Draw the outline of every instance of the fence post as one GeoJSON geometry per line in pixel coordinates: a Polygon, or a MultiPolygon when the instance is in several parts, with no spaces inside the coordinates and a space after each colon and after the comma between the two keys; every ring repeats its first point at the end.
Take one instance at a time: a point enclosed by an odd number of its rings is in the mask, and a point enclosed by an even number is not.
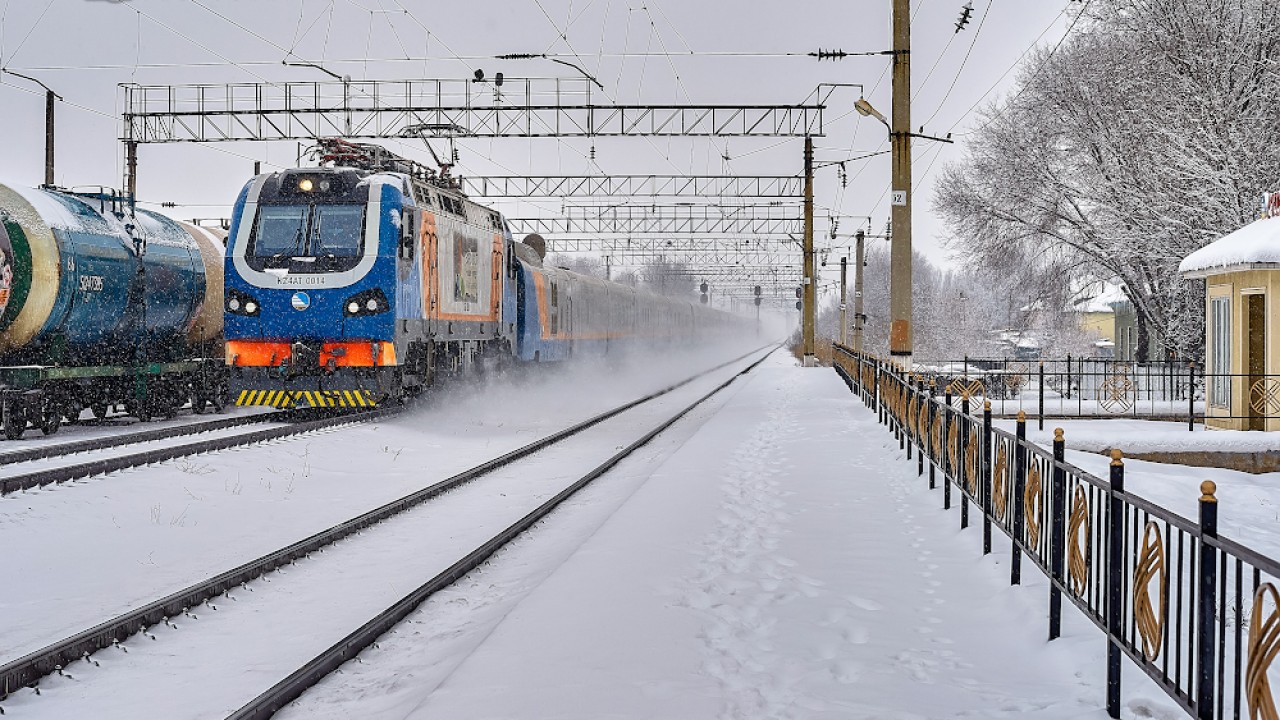
{"type": "Polygon", "coordinates": [[[916,399],[918,408],[916,416],[917,465],[918,477],[924,475],[925,446],[927,442],[929,425],[926,421],[928,405],[924,381],[922,377],[916,383],[916,399]]]}
{"type": "Polygon", "coordinates": [[[1055,428],[1053,446],[1054,465],[1052,471],[1051,503],[1048,509],[1051,522],[1050,553],[1050,566],[1051,572],[1049,618],[1049,640],[1059,638],[1061,630],[1061,611],[1062,601],[1060,584],[1064,581],[1065,532],[1066,516],[1066,483],[1065,470],[1062,466],[1065,453],[1065,443],[1062,428],[1055,428]]]}
{"type": "Polygon", "coordinates": [[[970,400],[967,388],[962,393],[960,423],[957,434],[957,467],[953,469],[957,485],[960,490],[959,496],[960,502],[960,528],[965,530],[968,526],[968,512],[969,508],[968,497],[965,492],[967,457],[969,435],[967,426],[970,418],[970,400]]]}
{"type": "Polygon", "coordinates": [[[1216,589],[1218,583],[1217,560],[1218,549],[1206,541],[1207,538],[1217,539],[1218,511],[1215,482],[1207,480],[1201,483],[1201,496],[1199,502],[1200,535],[1199,546],[1199,566],[1197,630],[1197,650],[1198,686],[1195,704],[1199,720],[1213,720],[1215,699],[1214,674],[1216,665],[1215,650],[1216,589]]]}
{"type": "Polygon", "coordinates": [[[1042,359],[1039,364],[1038,377],[1039,375],[1038,402],[1038,430],[1044,431],[1044,402],[1045,392],[1044,388],[1045,380],[1045,373],[1044,362],[1042,359]]]}
{"type": "Polygon", "coordinates": [[[1125,515],[1123,498],[1124,490],[1124,466],[1120,449],[1112,449],[1109,480],[1110,486],[1108,517],[1107,596],[1106,616],[1108,633],[1107,666],[1107,712],[1111,718],[1120,719],[1122,650],[1120,644],[1123,634],[1124,616],[1123,607],[1125,572],[1123,547],[1124,541],[1125,515]]]}
{"type": "Polygon", "coordinates": [[[1010,579],[1011,585],[1020,585],[1021,547],[1025,524],[1025,513],[1024,498],[1027,460],[1026,444],[1026,416],[1024,411],[1019,411],[1016,426],[1016,441],[1014,449],[1012,514],[1011,523],[1012,530],[1011,571],[1010,579]]]}
{"type": "Polygon", "coordinates": [[[874,408],[877,414],[877,419],[881,424],[885,424],[882,404],[879,397],[881,384],[880,369],[880,360],[873,360],[873,386],[872,391],[874,404],[874,408]]]}
{"type": "Polygon", "coordinates": [[[1066,360],[1065,389],[1065,398],[1069,400],[1071,397],[1071,366],[1072,356],[1067,353],[1066,360]]]}
{"type": "Polygon", "coordinates": [[[1189,364],[1187,393],[1188,391],[1188,427],[1189,431],[1194,432],[1195,426],[1195,364],[1193,360],[1189,364]]]}
{"type": "Polygon", "coordinates": [[[951,383],[945,387],[945,402],[943,432],[943,453],[942,460],[944,499],[944,509],[951,509],[950,457],[949,453],[950,445],[949,439],[952,425],[955,421],[952,406],[953,399],[951,383]]]}
{"type": "Polygon", "coordinates": [[[991,516],[992,511],[991,494],[993,478],[992,473],[992,441],[993,437],[991,404],[989,400],[984,400],[983,433],[980,447],[981,457],[981,468],[979,484],[983,515],[983,555],[990,554],[992,541],[991,536],[992,529],[991,516]]]}
{"type": "MultiPolygon", "coordinates": [[[[928,427],[932,435],[938,409],[937,404],[933,401],[936,395],[936,380],[930,378],[928,396],[929,418],[928,427]]],[[[930,489],[936,488],[936,470],[939,460],[933,447],[932,443],[930,443],[929,484],[930,489]]]]}
{"type": "Polygon", "coordinates": [[[906,458],[909,460],[913,458],[915,432],[910,422],[912,406],[914,402],[914,390],[915,380],[912,375],[905,373],[901,384],[902,389],[903,405],[904,414],[900,421],[904,428],[903,437],[905,442],[906,458]]]}

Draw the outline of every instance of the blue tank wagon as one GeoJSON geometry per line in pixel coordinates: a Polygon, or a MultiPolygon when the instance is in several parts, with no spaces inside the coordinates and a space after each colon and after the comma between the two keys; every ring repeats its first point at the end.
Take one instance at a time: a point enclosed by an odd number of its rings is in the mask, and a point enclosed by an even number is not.
{"type": "Polygon", "coordinates": [[[102,418],[110,406],[123,405],[128,413],[145,420],[156,414],[169,414],[190,400],[199,412],[225,395],[225,369],[222,363],[222,247],[216,233],[132,207],[126,199],[109,192],[78,193],[51,189],[27,189],[0,185],[0,396],[3,402],[3,433],[10,438],[18,438],[30,423],[48,434],[56,431],[64,417],[75,423],[86,407],[102,418]]]}

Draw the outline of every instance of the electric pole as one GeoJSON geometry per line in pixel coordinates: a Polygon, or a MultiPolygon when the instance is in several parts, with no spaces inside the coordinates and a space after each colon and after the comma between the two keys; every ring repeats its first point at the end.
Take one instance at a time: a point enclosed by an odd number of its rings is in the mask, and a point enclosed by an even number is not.
{"type": "Polygon", "coordinates": [[[855,269],[854,302],[854,328],[853,349],[860,353],[863,349],[863,336],[864,324],[863,301],[864,253],[864,246],[865,232],[859,229],[856,234],[855,269]]]}
{"type": "Polygon", "coordinates": [[[804,207],[802,327],[803,347],[803,366],[808,367],[816,366],[815,341],[816,282],[815,277],[813,239],[814,235],[813,184],[813,144],[811,136],[806,136],[804,150],[805,192],[804,207]]]}
{"type": "Polygon", "coordinates": [[[841,264],[840,298],[839,311],[839,341],[842,346],[846,345],[847,336],[846,297],[847,265],[847,257],[841,257],[841,264]]]}
{"type": "Polygon", "coordinates": [[[910,137],[911,128],[910,33],[910,0],[893,0],[893,52],[891,149],[892,175],[892,201],[891,218],[893,230],[891,245],[890,353],[894,360],[910,369],[913,350],[912,305],[912,252],[911,199],[912,181],[910,137]]]}

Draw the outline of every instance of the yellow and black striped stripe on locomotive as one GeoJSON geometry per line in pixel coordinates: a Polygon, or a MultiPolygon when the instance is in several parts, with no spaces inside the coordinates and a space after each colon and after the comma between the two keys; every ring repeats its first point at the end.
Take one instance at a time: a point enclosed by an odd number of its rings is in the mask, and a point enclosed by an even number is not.
{"type": "Polygon", "coordinates": [[[361,408],[374,407],[376,402],[371,392],[364,390],[335,390],[313,391],[271,390],[242,390],[234,401],[237,406],[267,406],[279,408],[309,407],[318,408],[361,408]]]}

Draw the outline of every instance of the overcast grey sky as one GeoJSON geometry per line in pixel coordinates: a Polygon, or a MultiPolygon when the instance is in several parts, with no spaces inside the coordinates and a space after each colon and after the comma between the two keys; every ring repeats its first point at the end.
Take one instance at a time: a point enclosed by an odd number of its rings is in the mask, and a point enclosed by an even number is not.
{"type": "MultiPolygon", "coordinates": [[[[545,60],[499,61],[493,55],[518,52],[555,53],[577,61],[602,82],[608,97],[619,102],[784,104],[809,100],[818,83],[863,83],[869,100],[888,115],[890,104],[889,58],[876,56],[824,62],[780,54],[834,48],[860,53],[890,48],[889,0],[798,0],[794,2],[679,0],[504,0],[500,2],[445,3],[420,0],[0,0],[0,65],[44,80],[67,101],[58,105],[57,184],[68,186],[122,184],[118,83],[169,84],[325,80],[318,70],[282,66],[281,61],[306,59],[356,79],[466,78],[477,68],[511,77],[573,77],[575,71],[545,60]]],[[[974,0],[974,19],[959,35],[953,26],[965,0],[913,0],[913,124],[935,135],[957,132],[958,144],[916,143],[915,246],[942,263],[941,226],[930,213],[931,182],[946,161],[960,156],[979,98],[993,99],[1014,80],[1018,58],[1036,43],[1055,44],[1069,25],[1068,0],[974,0]]],[[[588,173],[631,174],[798,174],[802,168],[801,139],[596,139],[596,170],[588,159],[592,140],[460,140],[460,172],[468,175],[588,173]]],[[[139,200],[182,204],[168,213],[181,217],[220,217],[259,159],[269,168],[293,165],[295,143],[153,146],[140,149],[139,200]]],[[[43,178],[43,94],[28,81],[0,75],[0,182],[36,186],[43,178]]],[[[829,214],[847,215],[839,230],[847,233],[868,215],[879,232],[888,218],[889,160],[886,155],[848,164],[849,185],[842,189],[834,167],[818,171],[816,183],[817,237],[826,238],[829,214]]],[[[825,137],[815,139],[819,163],[887,149],[887,132],[878,122],[852,113],[855,92],[836,93],[829,100],[825,137]]],[[[392,150],[428,159],[420,145],[397,143],[392,150]]],[[[508,213],[531,214],[531,206],[506,206],[508,213]]],[[[560,212],[560,202],[539,203],[546,213],[560,212]]]]}

